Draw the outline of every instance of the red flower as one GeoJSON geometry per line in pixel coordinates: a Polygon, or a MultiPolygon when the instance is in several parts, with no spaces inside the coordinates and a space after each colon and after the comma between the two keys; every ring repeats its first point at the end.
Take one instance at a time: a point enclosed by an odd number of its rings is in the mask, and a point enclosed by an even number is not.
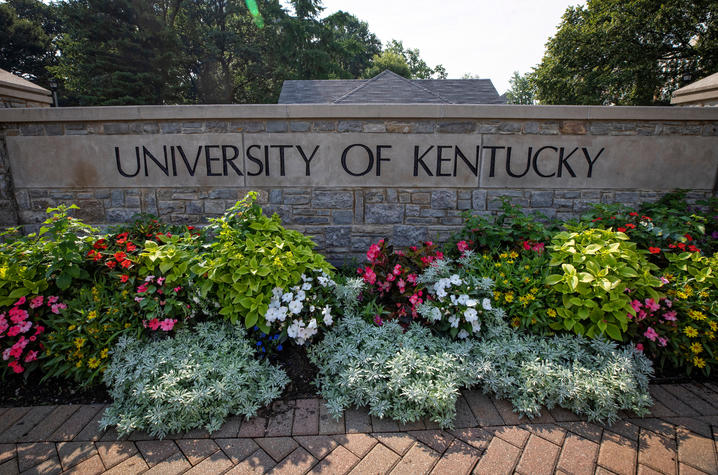
{"type": "Polygon", "coordinates": [[[700,252],[700,249],[698,248],[694,245],[689,245],[688,248],[689,251],[694,252],[700,252]]]}
{"type": "Polygon", "coordinates": [[[684,236],[687,240],[688,242],[693,241],[693,239],[689,234],[685,234],[684,236]]]}
{"type": "Polygon", "coordinates": [[[123,283],[127,282],[129,280],[129,276],[124,274],[120,276],[120,278],[123,283]]]}
{"type": "Polygon", "coordinates": [[[626,226],[627,228],[634,229],[636,228],[635,224],[631,223],[627,223],[626,226]]]}
{"type": "Polygon", "coordinates": [[[128,252],[131,252],[136,250],[138,248],[131,242],[127,242],[126,248],[128,252]]]}
{"type": "Polygon", "coordinates": [[[106,249],[107,247],[106,240],[104,239],[100,239],[93,244],[94,249],[106,249]]]}
{"type": "Polygon", "coordinates": [[[127,269],[125,268],[129,268],[132,264],[132,260],[131,262],[128,258],[120,263],[121,267],[127,269]]]}
{"type": "Polygon", "coordinates": [[[602,219],[602,217],[598,217],[592,220],[592,222],[594,222],[601,221],[602,219]]]}
{"type": "Polygon", "coordinates": [[[649,217],[644,215],[640,217],[642,218],[641,219],[649,221],[651,221],[653,220],[649,217]]]}
{"type": "Polygon", "coordinates": [[[187,230],[191,230],[190,231],[195,229],[195,227],[193,226],[187,226],[187,230]]]}
{"type": "Polygon", "coordinates": [[[619,227],[617,228],[618,232],[626,232],[627,230],[627,228],[623,227],[619,227]]]}
{"type": "Polygon", "coordinates": [[[639,214],[636,212],[631,212],[630,211],[629,216],[636,216],[639,214]]]}
{"type": "Polygon", "coordinates": [[[685,250],[686,249],[686,245],[683,243],[679,243],[681,242],[677,243],[677,247],[682,250],[685,250]]]}
{"type": "Polygon", "coordinates": [[[116,262],[111,260],[109,260],[106,262],[106,266],[111,269],[114,269],[115,265],[116,267],[116,262]]]}
{"type": "Polygon", "coordinates": [[[114,257],[118,262],[122,262],[126,258],[126,254],[124,252],[120,251],[119,251],[115,253],[114,252],[114,257]]]}
{"type": "Polygon", "coordinates": [[[661,249],[656,247],[649,247],[649,252],[653,254],[657,254],[661,252],[661,249]]]}

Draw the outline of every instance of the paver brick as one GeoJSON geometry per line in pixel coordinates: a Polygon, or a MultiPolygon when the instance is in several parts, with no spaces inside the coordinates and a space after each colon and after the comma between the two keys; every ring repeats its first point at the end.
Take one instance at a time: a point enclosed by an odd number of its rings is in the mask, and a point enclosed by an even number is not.
{"type": "Polygon", "coordinates": [[[387,433],[373,434],[381,444],[383,444],[393,451],[402,456],[404,455],[415,442],[415,439],[406,433],[400,432],[394,433],[387,433]]]}
{"type": "Polygon", "coordinates": [[[399,431],[403,431],[422,430],[428,429],[428,428],[422,419],[414,421],[403,423],[399,423],[398,428],[399,431]]]}
{"type": "Polygon", "coordinates": [[[319,401],[315,398],[309,399],[298,399],[296,402],[296,406],[294,412],[294,419],[292,429],[292,435],[317,435],[319,432],[319,401]]]}
{"type": "Polygon", "coordinates": [[[498,437],[494,437],[475,468],[473,473],[478,474],[496,475],[501,474],[506,474],[508,475],[512,473],[521,453],[520,449],[498,437]]]}
{"type": "Polygon", "coordinates": [[[482,451],[487,448],[494,435],[480,428],[468,428],[453,430],[450,432],[456,437],[462,440],[472,446],[482,451]]]}
{"type": "Polygon", "coordinates": [[[98,475],[105,471],[104,466],[99,455],[95,455],[73,466],[64,472],[63,471],[63,475],[67,474],[80,475],[98,475]]]}
{"type": "Polygon", "coordinates": [[[666,418],[667,421],[675,425],[691,431],[697,434],[710,438],[712,437],[712,433],[709,418],[705,417],[694,418],[690,417],[672,417],[670,418],[666,418]]]}
{"type": "Polygon", "coordinates": [[[233,465],[232,461],[221,451],[217,451],[186,472],[185,473],[189,475],[210,474],[217,474],[222,473],[232,467],[233,465]]]}
{"type": "Polygon", "coordinates": [[[258,416],[251,419],[247,421],[243,421],[238,434],[238,437],[263,437],[265,433],[266,419],[258,416]]]}
{"type": "Polygon", "coordinates": [[[382,473],[388,473],[389,471],[400,458],[399,455],[382,444],[376,444],[374,448],[356,465],[350,473],[353,475],[372,475],[382,473]]]}
{"type": "Polygon", "coordinates": [[[71,467],[78,464],[83,461],[92,457],[98,455],[97,451],[93,443],[89,442],[63,442],[56,445],[57,450],[63,470],[66,470],[71,467]]]}
{"type": "Polygon", "coordinates": [[[98,441],[103,437],[104,433],[100,428],[99,424],[100,420],[103,416],[104,410],[107,406],[103,405],[96,415],[92,419],[73,439],[73,441],[98,441]]]}
{"type": "Polygon", "coordinates": [[[60,427],[78,410],[79,406],[65,405],[55,407],[53,411],[42,420],[42,423],[37,425],[19,440],[24,442],[39,441],[48,440],[48,437],[60,427]]]}
{"type": "Polygon", "coordinates": [[[553,473],[556,462],[559,455],[560,448],[561,447],[533,434],[529,439],[517,466],[517,472],[526,474],[537,475],[545,474],[549,475],[553,473]]]}
{"type": "Polygon", "coordinates": [[[668,438],[675,438],[675,428],[672,424],[661,419],[654,418],[632,419],[628,419],[629,422],[645,430],[649,430],[668,438]]]}
{"type": "Polygon", "coordinates": [[[648,414],[652,417],[661,417],[676,416],[675,412],[671,410],[662,403],[654,399],[654,404],[650,409],[648,414]]]}
{"type": "Polygon", "coordinates": [[[273,469],[272,473],[276,475],[297,475],[306,473],[317,461],[314,457],[301,447],[299,447],[295,450],[283,460],[273,469]]]}
{"type": "Polygon", "coordinates": [[[533,434],[549,441],[559,446],[562,444],[567,431],[553,424],[528,424],[523,426],[527,430],[533,434]]]}
{"type": "Polygon", "coordinates": [[[311,473],[321,473],[341,475],[348,473],[360,460],[358,457],[344,447],[340,445],[325,458],[312,468],[311,473]]]}
{"type": "Polygon", "coordinates": [[[608,431],[604,431],[599,451],[599,455],[598,464],[620,475],[625,475],[633,474],[636,469],[636,456],[637,446],[636,442],[631,439],[625,437],[608,431]]]}
{"type": "Polygon", "coordinates": [[[503,421],[502,424],[513,425],[517,425],[528,421],[526,418],[520,418],[519,415],[513,412],[513,405],[509,401],[503,400],[499,400],[493,399],[492,401],[503,421]]]}
{"type": "Polygon", "coordinates": [[[490,432],[495,436],[500,438],[520,448],[523,448],[530,435],[530,433],[524,429],[517,426],[503,426],[499,427],[487,427],[486,430],[490,432]]]}
{"type": "Polygon", "coordinates": [[[5,462],[0,463],[0,475],[15,475],[19,474],[17,459],[11,459],[5,462]]]}
{"type": "Polygon", "coordinates": [[[640,475],[664,475],[663,473],[655,470],[645,465],[639,464],[638,467],[637,474],[640,475]]]}
{"type": "Polygon", "coordinates": [[[133,442],[125,441],[117,441],[113,442],[96,442],[96,447],[104,465],[108,469],[131,457],[137,453],[137,449],[133,442]]]}
{"type": "Polygon", "coordinates": [[[218,430],[212,433],[211,432],[211,437],[216,439],[219,438],[237,438],[240,428],[242,424],[242,417],[237,415],[228,418],[218,430]]]}
{"type": "Polygon", "coordinates": [[[137,454],[116,465],[104,473],[107,475],[134,475],[149,469],[149,467],[140,454],[137,454]]]}
{"type": "Polygon", "coordinates": [[[293,405],[284,401],[275,401],[272,406],[272,414],[268,421],[266,433],[266,437],[282,437],[291,436],[292,434],[293,413],[294,409],[293,405]]]}
{"type": "Polygon", "coordinates": [[[34,474],[43,475],[51,475],[58,474],[62,472],[62,468],[58,457],[56,455],[44,460],[39,464],[23,472],[22,471],[23,475],[36,475],[34,474]]]}
{"type": "Polygon", "coordinates": [[[682,475],[706,475],[706,472],[699,470],[692,466],[681,463],[679,463],[679,473],[682,475]]]}
{"type": "Polygon", "coordinates": [[[716,414],[717,412],[715,407],[696,395],[684,386],[676,384],[665,384],[660,386],[660,388],[673,395],[683,403],[692,409],[703,415],[707,415],[716,414]]]}
{"type": "Polygon", "coordinates": [[[454,423],[454,427],[459,428],[476,427],[478,423],[472,412],[468,403],[463,396],[459,395],[457,399],[456,406],[456,418],[454,423]]]}
{"type": "Polygon", "coordinates": [[[690,384],[683,384],[682,386],[701,398],[710,404],[714,407],[714,413],[718,413],[718,392],[713,391],[709,388],[702,384],[696,383],[690,384]]]}
{"type": "Polygon", "coordinates": [[[584,421],[578,421],[576,422],[559,422],[556,424],[562,427],[573,433],[597,443],[600,443],[602,435],[603,429],[595,424],[584,421]]]}
{"type": "Polygon", "coordinates": [[[187,459],[193,466],[196,465],[206,458],[218,451],[219,447],[213,440],[207,439],[181,439],[175,441],[187,459]]]}
{"type": "Polygon", "coordinates": [[[371,420],[366,408],[352,408],[345,410],[344,414],[346,430],[347,433],[367,433],[372,432],[371,420]]]}
{"type": "Polygon", "coordinates": [[[347,434],[334,436],[335,440],[359,457],[366,455],[377,442],[377,439],[367,434],[360,433],[358,434],[349,433],[347,434]]]}
{"type": "Polygon", "coordinates": [[[0,444],[0,464],[1,464],[10,459],[16,457],[16,448],[15,444],[0,444]]]}
{"type": "Polygon", "coordinates": [[[689,431],[679,427],[677,430],[678,452],[678,458],[680,463],[692,466],[701,470],[707,473],[718,473],[718,463],[716,460],[716,448],[714,443],[711,439],[689,431]]]}
{"type": "Polygon", "coordinates": [[[599,449],[598,443],[571,433],[569,433],[565,438],[557,466],[556,468],[575,475],[589,475],[594,473],[599,449]]]}
{"type": "Polygon", "coordinates": [[[453,441],[446,451],[434,467],[432,473],[439,475],[448,473],[458,475],[469,474],[481,456],[481,451],[457,439],[453,441]]]}
{"type": "Polygon", "coordinates": [[[20,441],[27,434],[38,424],[44,420],[48,414],[52,412],[56,406],[38,406],[30,409],[22,418],[18,420],[11,426],[6,429],[0,436],[0,442],[5,443],[11,443],[20,441]]]}
{"type": "Polygon", "coordinates": [[[652,396],[678,415],[681,416],[691,416],[700,415],[697,411],[680,400],[659,385],[649,386],[649,391],[652,396]]]}
{"type": "Polygon", "coordinates": [[[55,444],[46,442],[40,442],[36,443],[21,443],[17,445],[18,463],[19,472],[23,472],[41,463],[41,462],[57,455],[56,451],[55,444]]]}
{"type": "Polygon", "coordinates": [[[173,475],[183,473],[190,469],[191,465],[179,451],[150,468],[144,475],[173,475]]]}
{"type": "Polygon", "coordinates": [[[272,438],[258,438],[253,440],[277,462],[279,462],[295,450],[298,446],[297,442],[289,437],[276,437],[272,438]]]}
{"type": "Polygon", "coordinates": [[[226,475],[236,475],[263,474],[269,472],[276,464],[272,458],[267,453],[260,449],[252,454],[229,471],[226,475]]]}
{"type": "Polygon", "coordinates": [[[136,442],[136,445],[143,457],[150,467],[153,467],[173,455],[180,452],[179,447],[171,440],[151,440],[149,441],[140,441],[136,442]]]}
{"type": "Polygon", "coordinates": [[[454,438],[450,433],[438,430],[425,430],[423,431],[415,431],[409,432],[410,435],[422,442],[434,450],[441,454],[449,447],[454,438]]]}
{"type": "Polygon", "coordinates": [[[503,421],[500,415],[490,398],[478,391],[472,390],[462,392],[471,410],[477,421],[478,425],[483,426],[487,426],[503,424],[503,421]]]}
{"type": "Polygon", "coordinates": [[[649,430],[642,429],[639,438],[639,445],[638,462],[666,474],[671,474],[676,473],[677,467],[677,457],[675,440],[657,434],[649,430]]]}
{"type": "Polygon", "coordinates": [[[326,401],[320,399],[319,404],[319,434],[328,435],[344,433],[345,431],[345,427],[344,414],[338,420],[331,416],[326,405],[326,401]]]}
{"type": "Polygon", "coordinates": [[[555,407],[549,411],[555,421],[563,422],[580,421],[584,420],[585,418],[576,414],[571,411],[561,407],[555,407]]]}
{"type": "MultiPolygon", "coordinates": [[[[24,416],[32,408],[26,407],[14,407],[6,410],[2,415],[0,419],[0,434],[4,433],[8,429],[24,416]]],[[[13,440],[12,442],[17,442],[13,440]]]]}
{"type": "Polygon", "coordinates": [[[48,437],[48,440],[53,441],[72,441],[95,417],[105,407],[102,405],[83,405],[56,430],[48,437]]]}
{"type": "Polygon", "coordinates": [[[628,422],[624,420],[618,420],[612,425],[606,428],[607,430],[612,432],[623,436],[633,441],[638,441],[639,431],[640,431],[639,427],[628,422]]]}
{"type": "Polygon", "coordinates": [[[258,450],[259,450],[259,446],[251,439],[238,439],[215,439],[215,441],[223,452],[230,458],[233,464],[237,464],[258,450]]]}
{"type": "Polygon", "coordinates": [[[398,423],[390,418],[387,417],[382,419],[372,415],[371,418],[373,432],[395,432],[399,430],[398,423]]]}
{"type": "Polygon", "coordinates": [[[296,436],[292,438],[296,441],[316,458],[320,460],[333,451],[339,444],[333,437],[326,435],[319,435],[315,436],[296,436]]]}
{"type": "Polygon", "coordinates": [[[429,447],[418,441],[395,466],[391,473],[393,475],[414,475],[430,473],[433,467],[440,458],[440,454],[429,447]]]}

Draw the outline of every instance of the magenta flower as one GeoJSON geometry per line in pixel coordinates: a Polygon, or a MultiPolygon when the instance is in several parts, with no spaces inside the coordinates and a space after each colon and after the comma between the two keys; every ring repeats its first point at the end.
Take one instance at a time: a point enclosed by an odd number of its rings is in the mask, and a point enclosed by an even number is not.
{"type": "Polygon", "coordinates": [[[48,305],[51,305],[55,303],[59,300],[59,297],[55,296],[52,296],[48,297],[48,305]]]}
{"type": "Polygon", "coordinates": [[[30,303],[30,308],[34,309],[39,307],[43,305],[43,303],[44,299],[42,295],[39,295],[32,299],[30,303]]]}
{"type": "Polygon", "coordinates": [[[25,358],[25,362],[28,363],[33,361],[37,359],[38,351],[29,351],[25,358]]]}
{"type": "Polygon", "coordinates": [[[677,312],[674,310],[673,310],[663,314],[663,318],[667,321],[676,321],[677,319],[676,314],[677,316],[677,312]]]}
{"type": "Polygon", "coordinates": [[[16,307],[22,305],[26,302],[26,298],[24,295],[23,297],[19,297],[21,298],[13,305],[16,306],[16,307]]]}
{"type": "Polygon", "coordinates": [[[648,329],[644,332],[644,336],[650,340],[654,342],[659,335],[656,332],[652,327],[648,327],[648,329]]]}
{"type": "Polygon", "coordinates": [[[372,244],[366,254],[369,261],[373,263],[377,258],[379,255],[381,251],[380,247],[376,244],[372,244]]]}
{"type": "Polygon", "coordinates": [[[397,283],[398,288],[400,292],[400,293],[404,293],[406,285],[406,283],[403,279],[399,279],[399,280],[397,283]]]}
{"type": "Polygon", "coordinates": [[[383,322],[381,318],[377,313],[374,317],[374,323],[378,326],[382,326],[383,324],[383,322]]]}
{"type": "Polygon", "coordinates": [[[642,344],[641,343],[637,343],[639,344],[636,344],[636,350],[643,352],[644,348],[642,344]]]}
{"type": "Polygon", "coordinates": [[[363,277],[365,282],[371,285],[373,285],[376,281],[376,277],[377,277],[373,270],[369,267],[365,267],[365,272],[363,277]]]}
{"type": "Polygon", "coordinates": [[[642,306],[641,302],[637,300],[634,299],[630,304],[631,306],[636,312],[640,310],[642,306]]]}
{"type": "Polygon", "coordinates": [[[659,346],[664,347],[667,345],[667,339],[662,337],[658,337],[658,342],[659,346]]]}
{"type": "Polygon", "coordinates": [[[159,323],[160,328],[164,331],[171,331],[176,323],[177,323],[177,319],[171,319],[167,318],[159,323]]]}
{"type": "Polygon", "coordinates": [[[655,302],[652,298],[649,298],[645,299],[645,306],[651,311],[655,311],[659,310],[660,306],[659,304],[655,302]]]}
{"type": "Polygon", "coordinates": [[[666,307],[671,308],[672,306],[672,301],[668,299],[664,299],[664,305],[665,303],[666,307]]]}
{"type": "Polygon", "coordinates": [[[457,242],[457,247],[460,253],[461,251],[462,255],[469,247],[468,243],[464,240],[457,242]]]}
{"type": "Polygon", "coordinates": [[[51,309],[52,313],[57,314],[61,313],[60,312],[60,310],[65,309],[67,308],[66,304],[62,303],[59,303],[51,305],[51,309]]]}
{"type": "Polygon", "coordinates": [[[379,281],[378,284],[379,291],[382,293],[389,291],[391,287],[391,282],[387,281],[383,282],[379,281]]]}

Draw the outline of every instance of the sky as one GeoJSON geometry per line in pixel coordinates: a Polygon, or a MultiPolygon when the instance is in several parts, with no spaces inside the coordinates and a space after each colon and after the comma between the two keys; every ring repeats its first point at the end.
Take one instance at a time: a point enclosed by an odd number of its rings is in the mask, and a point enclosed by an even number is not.
{"type": "Polygon", "coordinates": [[[343,9],[369,24],[369,28],[384,44],[391,39],[401,40],[406,48],[419,48],[422,57],[430,67],[441,64],[446,68],[449,78],[460,78],[466,73],[490,79],[501,95],[509,88],[509,81],[514,71],[524,74],[540,62],[545,50],[545,44],[549,37],[553,36],[566,8],[571,5],[585,5],[585,1],[575,0],[331,0],[323,0],[322,17],[343,9]]]}

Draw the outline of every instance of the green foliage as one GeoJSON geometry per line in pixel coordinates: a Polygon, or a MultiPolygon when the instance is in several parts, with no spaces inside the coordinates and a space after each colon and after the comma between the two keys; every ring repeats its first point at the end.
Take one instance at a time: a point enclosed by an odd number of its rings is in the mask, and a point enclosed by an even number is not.
{"type": "Polygon", "coordinates": [[[718,25],[715,20],[715,1],[669,0],[659,2],[651,0],[592,0],[585,5],[568,7],[554,37],[550,38],[543,59],[532,75],[537,88],[537,98],[544,104],[572,104],[641,105],[667,104],[673,91],[683,85],[683,76],[689,73],[694,81],[715,72],[718,66],[718,25]]]}
{"type": "Polygon", "coordinates": [[[104,378],[114,402],[106,411],[101,421],[101,428],[116,426],[121,436],[136,430],[145,430],[152,436],[162,438],[168,434],[203,427],[210,431],[218,430],[224,419],[231,415],[242,415],[248,418],[256,414],[257,410],[279,397],[288,380],[284,371],[270,365],[268,361],[256,361],[243,329],[235,325],[204,323],[191,330],[180,330],[174,338],[145,343],[133,338],[122,337],[115,348],[104,378]]]}
{"type": "Polygon", "coordinates": [[[393,51],[384,51],[380,54],[375,54],[372,58],[372,64],[364,72],[362,77],[369,79],[374,77],[386,70],[392,71],[400,76],[407,78],[411,78],[411,72],[408,64],[403,56],[393,51]]]}
{"type": "Polygon", "coordinates": [[[658,300],[660,294],[654,289],[661,285],[660,281],[650,273],[658,268],[646,260],[644,251],[639,251],[624,233],[598,229],[588,229],[575,232],[560,232],[552,238],[550,266],[560,267],[561,273],[546,276],[546,282],[554,292],[561,294],[563,306],[556,309],[561,320],[550,325],[556,330],[565,329],[580,335],[585,334],[591,338],[603,335],[615,340],[621,341],[628,325],[628,314],[635,315],[635,310],[630,306],[631,299],[648,297],[658,300]]]}
{"type": "Polygon", "coordinates": [[[509,104],[515,104],[530,105],[535,104],[536,100],[535,98],[536,90],[529,73],[523,75],[519,75],[518,71],[514,71],[513,75],[509,81],[510,85],[510,89],[506,93],[506,102],[509,104]]]}
{"type": "Polygon", "coordinates": [[[433,68],[429,67],[426,63],[420,56],[420,51],[417,49],[411,49],[403,47],[403,42],[394,39],[388,42],[384,51],[395,53],[403,57],[409,68],[410,76],[405,76],[414,79],[428,79],[435,77],[438,79],[446,79],[447,75],[445,69],[441,64],[437,65],[433,68]]]}
{"type": "Polygon", "coordinates": [[[222,217],[211,220],[211,230],[217,238],[191,269],[196,275],[207,276],[198,283],[204,296],[211,291],[221,306],[219,313],[234,323],[242,317],[247,328],[257,325],[264,333],[269,333],[269,327],[263,316],[267,313],[274,288],[290,288],[299,282],[302,274],[315,270],[330,271],[331,267],[320,254],[313,251],[314,243],[299,232],[283,228],[277,215],[270,218],[263,215],[260,207],[255,204],[256,193],[250,192],[244,199],[226,211],[222,217]]]}
{"type": "Polygon", "coordinates": [[[353,406],[368,406],[370,414],[379,417],[389,417],[404,423],[427,417],[445,427],[453,426],[456,398],[461,387],[479,386],[486,393],[493,393],[512,402],[516,412],[531,417],[539,416],[542,404],[550,408],[558,405],[587,416],[589,420],[615,422],[619,410],[629,410],[644,415],[651,403],[647,390],[648,376],[652,372],[650,362],[641,354],[631,348],[619,349],[614,344],[572,336],[556,337],[549,339],[497,330],[495,336],[480,340],[469,339],[459,342],[432,335],[429,329],[414,324],[405,332],[393,321],[381,327],[373,326],[354,316],[348,316],[325,336],[324,340],[310,349],[310,359],[320,368],[316,383],[320,393],[326,399],[331,414],[338,418],[343,409],[353,406]]]}

